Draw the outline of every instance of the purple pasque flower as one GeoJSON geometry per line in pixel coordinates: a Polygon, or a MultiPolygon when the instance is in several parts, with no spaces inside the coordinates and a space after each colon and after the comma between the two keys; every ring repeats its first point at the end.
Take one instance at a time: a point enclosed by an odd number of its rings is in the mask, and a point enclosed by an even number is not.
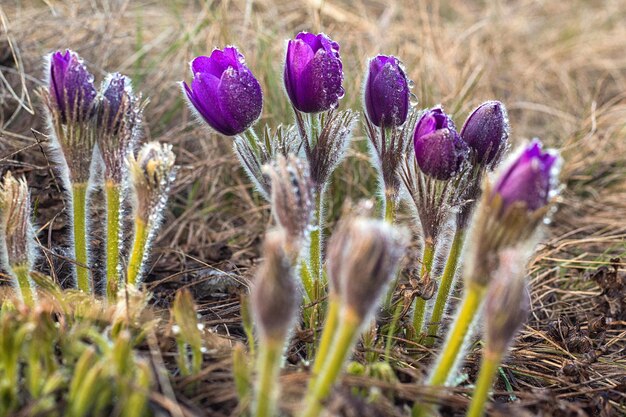
{"type": "Polygon", "coordinates": [[[367,115],[372,124],[382,127],[400,126],[406,121],[409,108],[409,97],[410,93],[408,80],[397,58],[393,56],[378,55],[370,60],[364,94],[364,99],[367,115]]]}
{"type": "Polygon", "coordinates": [[[227,136],[234,136],[243,132],[253,125],[262,112],[263,98],[260,84],[246,65],[244,57],[235,47],[229,46],[221,50],[216,48],[209,57],[205,56],[196,57],[191,64],[193,79],[190,87],[183,81],[184,90],[189,101],[201,117],[216,131],[227,136]]]}
{"type": "Polygon", "coordinates": [[[467,119],[461,131],[461,137],[472,149],[476,156],[477,162],[489,166],[497,164],[506,146],[509,133],[509,124],[506,109],[502,103],[498,101],[487,101],[475,109],[467,119]]]}
{"type": "Polygon", "coordinates": [[[82,60],[76,53],[68,49],[64,53],[60,51],[53,53],[50,57],[49,73],[50,77],[49,84],[49,92],[59,112],[63,125],[69,121],[82,121],[91,117],[95,98],[97,93],[94,83],[94,77],[87,69],[82,60]]]}
{"type": "Polygon", "coordinates": [[[547,204],[557,181],[558,167],[559,156],[553,151],[543,151],[541,142],[535,138],[503,173],[497,182],[494,190],[502,199],[502,209],[505,210],[515,204],[524,204],[529,211],[534,211],[541,208],[547,204]]]}
{"type": "Polygon", "coordinates": [[[308,32],[301,32],[293,39],[288,41],[287,51],[284,72],[284,81],[287,93],[294,107],[298,110],[305,113],[315,113],[329,110],[338,106],[339,100],[344,96],[342,63],[339,52],[339,44],[333,41],[326,35],[322,33],[316,35],[308,32]]]}
{"type": "Polygon", "coordinates": [[[439,180],[449,180],[461,171],[468,158],[469,148],[456,131],[453,121],[439,106],[426,111],[421,117],[416,126],[414,136],[414,148],[416,160],[421,171],[427,175],[439,180]]]}
{"type": "Polygon", "coordinates": [[[113,132],[117,131],[122,120],[121,115],[118,115],[125,95],[130,95],[130,80],[126,77],[118,73],[115,73],[110,75],[102,89],[102,102],[107,104],[104,107],[102,104],[99,112],[98,121],[100,125],[106,125],[107,130],[113,132]]]}

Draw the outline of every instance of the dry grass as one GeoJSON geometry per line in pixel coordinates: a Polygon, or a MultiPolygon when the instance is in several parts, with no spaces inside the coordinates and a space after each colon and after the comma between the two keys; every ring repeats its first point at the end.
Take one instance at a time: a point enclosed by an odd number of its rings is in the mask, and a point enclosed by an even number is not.
{"type": "MultiPolygon", "coordinates": [[[[181,97],[177,81],[189,78],[187,63],[195,55],[208,53],[215,45],[238,44],[265,90],[264,122],[274,125],[292,120],[280,81],[284,41],[300,30],[324,30],[342,44],[347,94],[342,106],[359,108],[361,79],[366,57],[382,52],[401,56],[414,82],[421,107],[441,103],[461,122],[475,104],[496,97],[507,104],[515,142],[537,136],[562,149],[566,160],[562,179],[566,186],[544,244],[530,264],[534,312],[499,379],[497,401],[490,409],[493,415],[608,416],[626,414],[626,311],[618,315],[601,308],[603,297],[597,283],[584,275],[624,254],[626,231],[626,110],[625,1],[514,2],[444,1],[280,1],[164,2],[141,0],[57,1],[5,0],[0,7],[0,165],[28,174],[36,197],[45,265],[54,272],[62,271],[62,258],[51,250],[64,234],[61,196],[46,159],[40,102],[34,93],[43,76],[42,55],[59,48],[75,48],[88,62],[99,81],[107,71],[117,70],[134,78],[137,89],[149,97],[144,138],[173,142],[182,170],[164,228],[158,241],[152,280],[158,302],[167,303],[176,287],[192,286],[207,325],[236,339],[240,334],[237,288],[245,284],[249,268],[256,262],[259,237],[269,222],[268,209],[254,193],[238,166],[228,141],[195,124],[181,97]],[[604,315],[608,321],[602,332],[595,332],[588,323],[604,315]]],[[[179,394],[178,400],[156,392],[153,401],[176,415],[230,415],[235,399],[228,371],[229,355],[227,351],[210,360],[203,375],[208,389],[192,395],[179,394]]],[[[402,404],[418,398],[442,401],[445,415],[459,415],[467,404],[467,383],[427,398],[420,386],[349,377],[344,386],[379,386],[396,401],[383,400],[368,408],[368,415],[402,415],[402,404]]],[[[361,131],[334,184],[333,216],[344,197],[357,198],[371,194],[374,184],[361,131]]],[[[306,375],[297,372],[284,375],[286,407],[291,408],[306,375]]],[[[334,398],[343,415],[365,415],[348,391],[343,390],[334,398]]],[[[409,362],[401,380],[422,377],[425,365],[409,362]]],[[[465,370],[473,381],[479,351],[479,345],[469,353],[465,370]]],[[[625,264],[614,261],[622,279],[625,264]]]]}

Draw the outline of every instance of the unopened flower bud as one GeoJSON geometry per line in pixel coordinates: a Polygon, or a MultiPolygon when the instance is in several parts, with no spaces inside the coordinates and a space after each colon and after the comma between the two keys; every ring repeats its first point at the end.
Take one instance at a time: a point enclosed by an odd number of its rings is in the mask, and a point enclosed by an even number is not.
{"type": "Polygon", "coordinates": [[[2,234],[4,235],[5,260],[11,268],[22,266],[30,267],[32,264],[33,231],[30,219],[31,210],[29,193],[27,183],[23,178],[17,179],[9,172],[6,173],[0,186],[0,213],[2,222],[0,225],[2,234]]]}
{"type": "Polygon", "coordinates": [[[405,235],[385,221],[357,217],[347,220],[330,238],[328,255],[329,263],[329,280],[339,287],[343,306],[351,311],[363,320],[374,311],[381,294],[397,270],[406,245],[405,235]]]}
{"type": "Polygon", "coordinates": [[[98,144],[105,166],[105,179],[119,184],[123,182],[128,157],[133,151],[138,138],[139,129],[143,110],[139,103],[139,99],[133,94],[130,79],[118,73],[109,75],[102,87],[102,99],[98,102],[97,115],[98,144]]]}
{"type": "Polygon", "coordinates": [[[425,112],[417,123],[414,135],[414,145],[415,157],[422,172],[431,177],[444,181],[450,179],[460,172],[467,161],[469,154],[469,148],[456,131],[454,124],[448,115],[438,106],[425,112]]]}
{"type": "Polygon", "coordinates": [[[245,63],[244,56],[234,47],[230,46],[223,49],[215,49],[209,57],[205,56],[196,57],[191,64],[191,70],[193,74],[193,80],[190,86],[183,82],[183,88],[189,102],[194,110],[216,131],[227,136],[234,136],[243,132],[253,125],[259,117],[262,111],[263,99],[262,91],[259,83],[245,63]]]}
{"type": "Polygon", "coordinates": [[[408,114],[410,93],[407,76],[403,70],[399,61],[395,56],[378,55],[370,60],[364,90],[364,100],[367,117],[375,126],[384,127],[400,126],[406,121],[408,114]]]}
{"type": "Polygon", "coordinates": [[[288,96],[293,106],[298,110],[304,113],[315,113],[329,110],[337,107],[340,99],[344,96],[342,63],[339,51],[339,45],[323,33],[317,34],[302,32],[288,42],[284,74],[284,82],[288,96]]]}
{"type": "Polygon", "coordinates": [[[497,164],[505,150],[509,134],[509,125],[506,109],[502,103],[498,101],[488,101],[477,107],[467,119],[461,131],[461,137],[469,146],[472,150],[475,158],[476,163],[491,167],[497,164]]]}
{"type": "Polygon", "coordinates": [[[136,159],[131,156],[129,161],[133,187],[136,193],[137,203],[136,211],[137,215],[145,221],[152,221],[157,219],[150,219],[149,216],[158,217],[166,201],[170,188],[175,176],[175,157],[170,144],[163,144],[156,142],[151,142],[144,145],[140,150],[136,159]]]}
{"type": "Polygon", "coordinates": [[[285,231],[277,230],[266,234],[263,250],[265,259],[256,275],[256,280],[252,289],[251,298],[251,304],[259,332],[262,340],[273,340],[280,341],[284,340],[292,326],[297,314],[298,304],[298,295],[291,258],[285,251],[286,239],[285,231]]]}
{"type": "Polygon", "coordinates": [[[493,191],[497,195],[502,199],[502,210],[506,210],[510,207],[523,205],[529,211],[535,211],[545,206],[554,192],[556,183],[556,177],[558,173],[558,157],[554,151],[543,152],[540,140],[533,140],[523,151],[506,169],[505,173],[500,176],[493,191]]]}
{"type": "Polygon", "coordinates": [[[305,162],[292,155],[285,157],[278,155],[275,163],[264,166],[264,171],[270,180],[272,211],[277,223],[285,232],[289,249],[297,256],[301,245],[305,239],[312,220],[314,192],[313,184],[310,178],[308,167],[305,162]]]}
{"type": "Polygon", "coordinates": [[[50,123],[56,140],[54,144],[63,157],[68,169],[66,180],[73,184],[78,183],[86,184],[89,180],[92,155],[96,139],[96,135],[92,123],[97,92],[94,85],[93,76],[87,69],[80,57],[74,52],[66,49],[65,54],[59,51],[52,54],[49,58],[49,69],[48,88],[41,91],[42,97],[47,109],[50,123]]]}
{"type": "Polygon", "coordinates": [[[488,350],[498,354],[503,354],[512,341],[521,325],[526,321],[530,308],[530,300],[524,273],[526,258],[515,249],[503,250],[499,255],[499,266],[487,293],[484,312],[485,322],[485,334],[488,350]]]}

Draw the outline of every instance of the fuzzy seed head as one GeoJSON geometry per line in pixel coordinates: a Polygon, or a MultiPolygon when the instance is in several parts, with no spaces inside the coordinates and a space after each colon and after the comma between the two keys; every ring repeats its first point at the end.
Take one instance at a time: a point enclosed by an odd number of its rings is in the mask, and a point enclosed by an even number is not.
{"type": "Polygon", "coordinates": [[[170,144],[164,144],[156,142],[150,142],[142,146],[136,159],[131,156],[129,162],[133,187],[136,195],[137,200],[136,215],[145,220],[156,220],[149,217],[153,216],[158,216],[165,205],[171,185],[175,177],[175,157],[170,144]]]}
{"type": "Polygon", "coordinates": [[[398,267],[406,246],[406,236],[396,228],[383,221],[357,217],[343,221],[329,241],[328,260],[328,270],[331,287],[338,291],[343,302],[344,307],[351,310],[359,317],[364,320],[375,308],[382,292],[395,273],[398,267]]]}
{"type": "Polygon", "coordinates": [[[26,265],[30,266],[32,262],[31,244],[32,238],[32,227],[30,221],[31,210],[29,193],[27,184],[24,178],[16,179],[9,170],[5,175],[0,186],[0,210],[2,222],[1,226],[1,230],[4,235],[4,241],[6,252],[6,260],[11,267],[22,266],[26,265]]]}
{"type": "Polygon", "coordinates": [[[309,175],[308,167],[305,162],[291,154],[286,158],[279,154],[274,164],[264,165],[264,172],[269,178],[271,189],[271,199],[272,211],[277,223],[285,231],[290,252],[297,256],[300,248],[307,235],[312,218],[313,210],[314,188],[309,175]]]}
{"type": "Polygon", "coordinates": [[[297,291],[291,257],[285,250],[287,239],[285,231],[279,229],[266,234],[263,250],[264,260],[256,275],[256,279],[251,294],[251,305],[259,332],[259,336],[264,340],[283,341],[290,330],[297,314],[299,296],[297,291]]]}

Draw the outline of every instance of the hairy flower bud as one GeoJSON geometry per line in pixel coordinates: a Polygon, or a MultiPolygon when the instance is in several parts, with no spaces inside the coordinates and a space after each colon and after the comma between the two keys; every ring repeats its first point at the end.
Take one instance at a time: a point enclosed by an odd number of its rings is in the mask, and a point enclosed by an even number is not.
{"type": "Polygon", "coordinates": [[[477,208],[470,239],[473,244],[468,255],[466,272],[469,279],[484,287],[490,282],[494,272],[498,267],[498,258],[501,251],[516,246],[520,252],[519,256],[527,258],[533,250],[538,238],[536,231],[548,213],[550,206],[550,197],[556,194],[559,158],[555,151],[542,152],[540,142],[535,140],[510,158],[512,162],[506,165],[496,180],[496,185],[493,189],[488,179],[484,181],[483,188],[483,196],[477,208]]]}
{"type": "Polygon", "coordinates": [[[72,183],[87,183],[90,175],[91,160],[96,138],[92,123],[97,92],[94,85],[93,76],[87,69],[80,57],[74,52],[66,49],[65,54],[59,51],[49,55],[49,69],[48,88],[41,91],[42,98],[46,106],[50,123],[56,139],[54,143],[62,155],[68,168],[67,179],[72,183]]]}
{"type": "Polygon", "coordinates": [[[454,124],[448,115],[438,106],[425,112],[421,117],[416,126],[414,136],[414,145],[415,157],[421,171],[427,175],[440,180],[449,180],[461,171],[469,156],[469,148],[456,131],[454,124]]]}
{"type": "Polygon", "coordinates": [[[2,223],[0,225],[4,240],[3,245],[6,252],[3,256],[5,262],[12,268],[19,266],[31,266],[32,262],[33,232],[30,220],[31,211],[28,187],[24,178],[16,179],[10,171],[6,173],[0,186],[0,211],[2,223]]]}
{"type": "Polygon", "coordinates": [[[493,191],[502,199],[502,210],[506,210],[510,207],[516,205],[523,205],[530,211],[534,211],[546,205],[555,188],[556,178],[558,171],[558,157],[553,151],[543,152],[540,140],[535,140],[529,144],[514,162],[510,164],[503,175],[501,175],[493,191]]]}
{"type": "Polygon", "coordinates": [[[277,223],[285,232],[288,248],[288,252],[293,251],[293,255],[297,255],[302,244],[305,239],[312,220],[314,192],[313,184],[310,178],[308,167],[305,162],[292,155],[285,158],[279,154],[274,164],[264,165],[264,171],[270,179],[272,211],[277,223]]]}
{"type": "Polygon", "coordinates": [[[485,319],[485,335],[488,349],[494,353],[503,354],[510,344],[521,325],[526,321],[530,308],[530,300],[524,273],[526,257],[520,255],[519,250],[513,249],[503,250],[499,255],[499,267],[495,273],[486,296],[484,315],[485,319]]]}
{"type": "Polygon", "coordinates": [[[284,74],[284,81],[287,93],[291,102],[296,109],[305,113],[315,113],[329,110],[337,107],[340,99],[344,96],[342,63],[339,52],[339,45],[326,35],[322,33],[316,35],[311,33],[301,32],[293,39],[288,41],[284,74]]]}
{"type": "Polygon", "coordinates": [[[368,118],[375,126],[384,127],[401,126],[406,120],[408,115],[410,90],[407,77],[398,59],[393,56],[378,55],[370,60],[364,91],[364,102],[368,118]]]}
{"type": "Polygon", "coordinates": [[[163,144],[156,142],[150,142],[142,146],[136,159],[131,156],[129,162],[133,188],[135,192],[137,201],[136,214],[145,221],[152,223],[159,219],[160,213],[165,205],[169,192],[170,188],[175,176],[175,157],[170,144],[163,144]]]}
{"type": "Polygon", "coordinates": [[[344,307],[350,310],[363,320],[374,311],[379,298],[385,287],[397,270],[406,245],[405,235],[396,228],[383,221],[357,217],[346,220],[331,237],[329,244],[328,257],[329,261],[329,281],[338,288],[344,307]]]}
{"type": "Polygon", "coordinates": [[[190,87],[183,81],[184,90],[191,106],[215,131],[227,136],[234,136],[243,132],[253,125],[261,114],[263,102],[263,96],[260,84],[246,65],[244,57],[235,47],[229,46],[221,50],[216,48],[209,57],[205,56],[196,57],[191,63],[191,70],[194,77],[190,87]]]}
{"type": "Polygon", "coordinates": [[[262,340],[284,340],[296,318],[299,300],[291,258],[285,251],[285,246],[287,237],[284,231],[278,230],[266,233],[263,251],[265,258],[256,276],[251,295],[251,304],[258,329],[262,340]]]}
{"type": "Polygon", "coordinates": [[[509,134],[509,124],[506,109],[502,103],[498,101],[488,101],[477,107],[467,119],[461,131],[461,138],[468,144],[472,151],[476,162],[485,166],[492,167],[498,163],[505,150],[509,134]]]}
{"type": "Polygon", "coordinates": [[[104,175],[106,180],[119,184],[123,182],[126,171],[126,165],[128,157],[134,150],[138,137],[143,109],[139,104],[139,98],[133,94],[130,79],[118,73],[109,75],[103,84],[101,90],[101,98],[98,103],[97,114],[98,145],[104,162],[105,170],[104,175]]]}

